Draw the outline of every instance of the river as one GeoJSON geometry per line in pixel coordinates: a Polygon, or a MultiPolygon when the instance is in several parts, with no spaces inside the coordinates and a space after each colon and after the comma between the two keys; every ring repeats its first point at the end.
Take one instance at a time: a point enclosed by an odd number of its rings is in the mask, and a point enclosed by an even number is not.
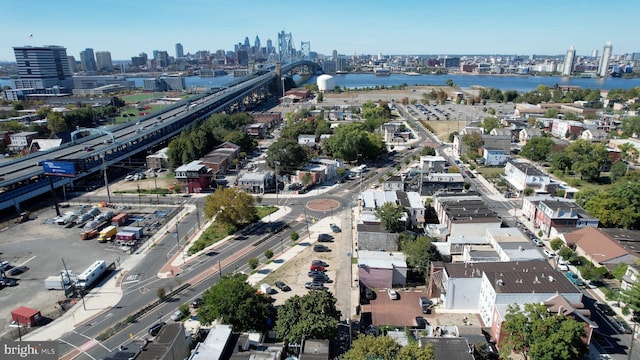
{"type": "MultiPolygon", "coordinates": [[[[527,92],[533,90],[540,85],[553,87],[557,84],[564,86],[577,86],[584,88],[606,90],[622,88],[628,89],[640,86],[640,78],[627,79],[619,78],[606,78],[602,79],[594,78],[563,77],[557,76],[506,76],[484,75],[461,75],[457,74],[437,75],[416,75],[394,74],[387,76],[376,76],[372,74],[346,74],[342,75],[333,75],[335,84],[343,88],[360,88],[381,86],[408,85],[444,85],[449,78],[462,89],[468,89],[474,86],[479,86],[504,90],[515,90],[519,92],[527,92]]],[[[224,86],[231,82],[240,79],[229,75],[218,77],[207,77],[191,76],[185,78],[186,87],[213,87],[224,86]]],[[[140,77],[127,78],[134,81],[137,87],[142,87],[144,78],[140,77]]],[[[12,81],[8,79],[0,79],[0,86],[13,86],[12,81]]],[[[314,83],[316,78],[312,77],[307,83],[314,83]]]]}

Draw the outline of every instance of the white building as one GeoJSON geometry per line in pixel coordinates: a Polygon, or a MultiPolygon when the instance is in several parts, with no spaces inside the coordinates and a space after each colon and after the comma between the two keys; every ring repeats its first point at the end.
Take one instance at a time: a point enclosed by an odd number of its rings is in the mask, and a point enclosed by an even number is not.
{"type": "Polygon", "coordinates": [[[510,185],[514,189],[519,192],[523,192],[527,187],[544,190],[550,184],[550,179],[549,175],[539,170],[528,162],[518,162],[511,160],[505,164],[505,171],[504,178],[510,185]]]}

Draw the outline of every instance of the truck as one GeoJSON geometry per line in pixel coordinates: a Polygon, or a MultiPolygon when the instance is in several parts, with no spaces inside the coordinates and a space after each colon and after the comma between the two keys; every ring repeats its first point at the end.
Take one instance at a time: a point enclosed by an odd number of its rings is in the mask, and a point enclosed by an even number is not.
{"type": "Polygon", "coordinates": [[[82,273],[78,277],[78,286],[82,289],[87,289],[89,288],[106,273],[107,269],[106,262],[103,260],[97,260],[88,268],[82,273]]]}
{"type": "Polygon", "coordinates": [[[113,240],[113,239],[116,234],[118,230],[115,226],[111,225],[112,226],[108,226],[101,230],[98,239],[98,241],[102,243],[113,240]]]}
{"type": "Polygon", "coordinates": [[[128,214],[126,213],[119,213],[119,214],[112,218],[111,220],[111,224],[115,226],[123,226],[128,220],[128,214]]]}
{"type": "Polygon", "coordinates": [[[91,229],[93,230],[83,231],[80,234],[80,239],[83,240],[87,240],[91,239],[96,236],[100,233],[100,231],[96,229],[91,229]]]}
{"type": "Polygon", "coordinates": [[[51,290],[64,290],[69,287],[69,283],[65,278],[64,282],[62,276],[57,275],[53,275],[46,278],[45,277],[44,284],[46,289],[51,290]]]}

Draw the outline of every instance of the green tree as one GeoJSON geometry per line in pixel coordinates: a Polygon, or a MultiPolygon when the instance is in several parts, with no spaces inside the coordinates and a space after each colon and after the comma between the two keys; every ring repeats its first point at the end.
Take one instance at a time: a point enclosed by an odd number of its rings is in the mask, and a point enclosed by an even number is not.
{"type": "Polygon", "coordinates": [[[496,128],[500,128],[501,127],[499,118],[493,117],[485,117],[483,121],[481,126],[487,134],[492,130],[496,128]]]}
{"type": "Polygon", "coordinates": [[[228,133],[223,139],[223,141],[232,143],[236,145],[240,146],[240,150],[249,153],[253,152],[257,147],[257,141],[245,131],[241,130],[235,130],[228,133]]]}
{"type": "Polygon", "coordinates": [[[270,168],[275,169],[277,163],[278,165],[278,172],[281,173],[290,174],[294,172],[307,161],[307,154],[304,148],[294,140],[281,138],[270,146],[267,152],[266,163],[270,168]]]}
{"type": "Polygon", "coordinates": [[[625,305],[625,307],[633,313],[633,320],[637,323],[640,319],[640,282],[636,281],[632,285],[631,287],[625,290],[620,291],[620,299],[625,305]]]}
{"type": "Polygon", "coordinates": [[[620,263],[616,265],[616,267],[611,271],[611,275],[616,279],[620,281],[626,272],[629,265],[624,263],[620,263]]]}
{"type": "Polygon", "coordinates": [[[574,159],[572,166],[572,170],[580,173],[582,179],[590,182],[594,182],[598,180],[600,176],[600,172],[610,163],[608,152],[604,144],[594,144],[588,141],[582,139],[578,139],[567,146],[565,151],[570,158],[574,159]]]}
{"type": "Polygon", "coordinates": [[[586,332],[582,323],[568,316],[551,314],[543,304],[525,304],[523,309],[514,304],[509,306],[502,329],[505,336],[501,343],[500,352],[502,358],[508,358],[511,351],[522,354],[526,359],[555,360],[577,360],[588,354],[589,350],[582,338],[586,336],[586,332]]]}
{"type": "Polygon", "coordinates": [[[615,182],[622,178],[626,173],[628,170],[628,165],[620,161],[618,161],[611,166],[610,172],[610,176],[611,182],[615,182]]]}
{"type": "Polygon", "coordinates": [[[247,275],[240,273],[234,273],[225,275],[213,286],[205,291],[202,297],[203,303],[198,309],[198,315],[201,322],[207,324],[217,320],[224,324],[232,325],[234,331],[239,332],[250,330],[266,331],[267,327],[267,317],[269,313],[270,300],[267,295],[258,293],[254,287],[247,283],[247,275]]]}
{"type": "Polygon", "coordinates": [[[298,240],[300,236],[297,232],[293,231],[290,234],[290,240],[294,242],[298,240]]]}
{"type": "Polygon", "coordinates": [[[377,337],[372,335],[359,335],[352,343],[351,349],[344,354],[344,360],[380,359],[391,360],[395,359],[401,347],[397,341],[387,336],[381,336],[377,337]]]}
{"type": "Polygon", "coordinates": [[[401,231],[404,227],[400,220],[400,219],[404,212],[402,205],[397,205],[391,202],[385,202],[382,206],[378,207],[375,211],[376,216],[380,219],[381,223],[385,229],[390,231],[395,232],[401,231]]]}
{"type": "Polygon", "coordinates": [[[420,156],[435,156],[436,154],[436,152],[434,148],[432,147],[426,146],[422,148],[420,152],[420,156]]]}
{"type": "Polygon", "coordinates": [[[398,360],[435,360],[435,356],[434,352],[433,345],[429,343],[422,349],[417,342],[410,342],[408,345],[401,347],[396,358],[398,360]]]}
{"type": "Polygon", "coordinates": [[[163,301],[165,300],[167,293],[166,295],[166,291],[163,287],[159,287],[156,292],[156,297],[157,295],[158,300],[163,301]]]}
{"type": "Polygon", "coordinates": [[[546,160],[550,153],[554,145],[554,141],[552,139],[544,137],[535,137],[527,141],[520,151],[520,155],[533,161],[541,161],[546,160]]]}
{"type": "Polygon", "coordinates": [[[555,238],[550,241],[550,245],[552,249],[552,250],[556,251],[560,249],[563,245],[564,247],[564,242],[559,238],[555,238]]]}
{"type": "Polygon", "coordinates": [[[477,159],[481,156],[478,151],[478,150],[482,148],[484,141],[481,134],[477,133],[470,134],[466,134],[462,136],[462,141],[466,148],[466,154],[469,158],[473,159],[477,159]]]}
{"type": "Polygon", "coordinates": [[[237,188],[218,188],[213,194],[209,195],[205,198],[204,210],[204,214],[207,219],[211,219],[215,216],[216,220],[223,224],[235,226],[247,224],[255,220],[257,216],[254,200],[252,196],[237,188]]]}
{"type": "Polygon", "coordinates": [[[55,134],[59,132],[67,130],[67,125],[65,121],[64,116],[59,112],[50,112],[47,116],[47,126],[51,133],[55,134]]]}
{"type": "Polygon", "coordinates": [[[257,258],[251,258],[249,259],[248,260],[248,266],[253,270],[254,270],[258,267],[259,263],[259,259],[257,258]]]}
{"type": "Polygon", "coordinates": [[[365,159],[375,159],[386,151],[386,146],[379,134],[368,132],[364,126],[360,123],[349,123],[351,124],[342,125],[337,128],[334,133],[325,143],[325,151],[330,154],[346,161],[353,161],[358,160],[360,155],[365,159]]]}
{"type": "Polygon", "coordinates": [[[404,235],[400,237],[400,248],[406,257],[407,264],[418,272],[424,277],[427,276],[432,261],[437,261],[442,259],[439,253],[429,237],[421,235],[417,237],[404,235]]]}
{"type": "Polygon", "coordinates": [[[266,249],[264,252],[264,254],[265,258],[270,259],[272,258],[274,254],[272,250],[270,249],[266,249]]]}
{"type": "Polygon", "coordinates": [[[299,342],[302,337],[317,339],[332,339],[338,327],[338,323],[342,314],[336,307],[336,300],[332,293],[325,291],[312,291],[302,296],[296,295],[286,300],[284,304],[278,308],[277,318],[274,329],[278,337],[293,342],[299,342]]]}
{"type": "Polygon", "coordinates": [[[640,227],[640,185],[638,182],[640,177],[634,173],[630,173],[620,181],[608,187],[603,188],[585,189],[576,194],[576,200],[589,214],[597,218],[606,227],[619,227],[631,229],[636,229],[640,227]]]}

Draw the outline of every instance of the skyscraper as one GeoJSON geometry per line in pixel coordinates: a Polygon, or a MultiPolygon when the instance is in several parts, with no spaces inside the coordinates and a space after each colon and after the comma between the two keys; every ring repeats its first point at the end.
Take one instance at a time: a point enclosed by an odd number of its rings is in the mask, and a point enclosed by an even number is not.
{"type": "Polygon", "coordinates": [[[245,37],[244,42],[244,47],[249,48],[250,46],[250,42],[248,37],[245,37]]]}
{"type": "Polygon", "coordinates": [[[261,42],[258,36],[257,37],[257,34],[254,42],[254,46],[257,52],[259,52],[261,47],[261,42]]]}
{"type": "Polygon", "coordinates": [[[604,46],[598,69],[598,75],[601,77],[606,77],[608,73],[609,62],[612,52],[612,45],[610,41],[608,41],[604,46]]]}
{"type": "Polygon", "coordinates": [[[176,59],[184,57],[184,52],[183,47],[181,43],[177,43],[175,46],[176,52],[176,59]]]}
{"type": "Polygon", "coordinates": [[[13,47],[15,54],[19,78],[13,81],[16,89],[34,88],[39,90],[52,88],[56,86],[60,86],[70,89],[73,87],[72,74],[69,67],[69,63],[65,47],[59,46],[50,46],[36,47],[27,46],[23,47],[13,47]]]}
{"type": "Polygon", "coordinates": [[[574,65],[575,55],[576,52],[574,47],[572,45],[567,51],[565,58],[564,65],[562,73],[563,76],[569,76],[572,74],[574,65]]]}
{"type": "Polygon", "coordinates": [[[96,57],[96,62],[97,70],[100,71],[107,71],[109,72],[113,70],[113,65],[111,55],[109,51],[99,51],[95,53],[96,57]]]}
{"type": "Polygon", "coordinates": [[[97,67],[93,49],[87,47],[84,51],[80,52],[80,58],[82,67],[85,72],[95,72],[97,71],[97,67]]]}
{"type": "Polygon", "coordinates": [[[267,54],[270,54],[274,52],[274,49],[273,44],[271,39],[268,39],[266,45],[267,54]]]}

